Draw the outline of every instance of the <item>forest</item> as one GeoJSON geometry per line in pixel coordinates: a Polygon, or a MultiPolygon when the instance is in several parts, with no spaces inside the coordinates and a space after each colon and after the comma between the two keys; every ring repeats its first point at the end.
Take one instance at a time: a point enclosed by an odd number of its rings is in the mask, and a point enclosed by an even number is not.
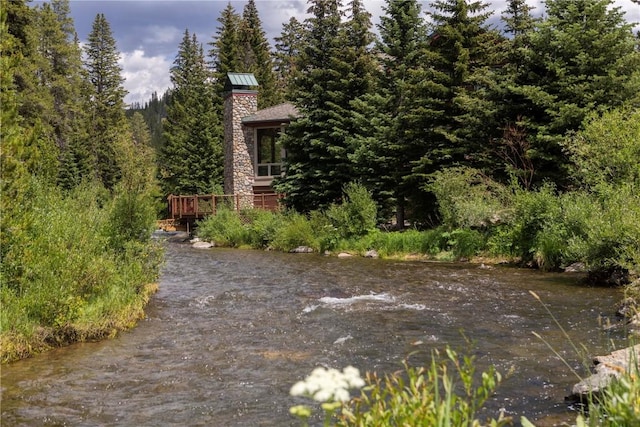
{"type": "MultiPolygon", "coordinates": [[[[110,335],[135,321],[151,291],[163,256],[150,237],[168,194],[221,193],[223,176],[222,103],[224,79],[228,72],[253,72],[259,83],[259,108],[290,102],[302,113],[286,128],[281,141],[287,152],[286,171],[275,183],[290,214],[313,220],[323,211],[348,223],[359,209],[338,211],[336,206],[349,201],[344,192],[364,190],[374,205],[374,218],[361,235],[391,224],[402,233],[388,233],[399,238],[427,230],[439,230],[444,249],[472,255],[482,251],[516,258],[523,264],[552,270],[581,261],[591,270],[625,283],[637,274],[640,257],[640,36],[612,0],[547,0],[543,17],[535,16],[525,0],[509,0],[497,27],[490,24],[490,1],[434,0],[423,10],[419,1],[386,0],[380,23],[374,28],[364,0],[308,0],[308,19],[289,19],[272,47],[265,34],[254,0],[248,0],[240,14],[229,3],[212,27],[212,39],[202,42],[186,28],[170,73],[172,88],[140,105],[126,106],[119,50],[104,14],[96,15],[87,43],[81,46],[71,18],[69,0],[55,0],[32,7],[24,0],[2,1],[2,117],[1,278],[3,360],[19,358],[52,345],[110,335]]],[[[330,235],[319,247],[335,249],[338,237],[355,237],[330,235]]],[[[369,233],[368,246],[381,236],[369,233]]]]}

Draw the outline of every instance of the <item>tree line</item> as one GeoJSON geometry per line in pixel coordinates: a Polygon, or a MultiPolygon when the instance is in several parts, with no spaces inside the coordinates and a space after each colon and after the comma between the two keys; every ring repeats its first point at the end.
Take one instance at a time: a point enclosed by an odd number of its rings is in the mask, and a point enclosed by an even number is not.
{"type": "Polygon", "coordinates": [[[572,188],[571,163],[563,144],[565,136],[580,129],[587,115],[626,105],[637,108],[640,104],[640,45],[622,11],[609,0],[552,0],[545,2],[544,18],[535,18],[525,0],[510,0],[501,18],[504,25],[502,33],[489,24],[488,1],[434,0],[424,13],[418,1],[387,1],[378,27],[379,37],[374,37],[364,2],[349,1],[347,20],[343,19],[341,1],[309,1],[311,17],[305,23],[304,46],[295,62],[295,77],[289,85],[289,99],[299,107],[302,117],[289,125],[283,141],[287,152],[287,173],[275,187],[287,195],[287,202],[301,211],[326,206],[338,199],[345,183],[357,179],[371,190],[383,211],[395,211],[400,224],[408,211],[415,220],[426,220],[434,213],[432,193],[427,188],[435,173],[452,167],[473,167],[504,183],[514,176],[524,188],[531,189],[550,181],[563,191],[572,188]]]}
{"type": "Polygon", "coordinates": [[[376,32],[362,0],[308,0],[308,18],[301,22],[294,18],[285,23],[270,50],[253,0],[248,1],[241,16],[229,5],[222,13],[207,56],[195,36],[186,31],[171,72],[172,84],[160,152],[161,164],[160,178],[165,193],[212,192],[222,184],[222,89],[227,72],[254,72],[260,85],[260,108],[286,101],[294,103],[302,115],[288,126],[282,140],[287,153],[285,175],[276,181],[275,189],[286,195],[285,204],[302,212],[325,208],[340,200],[345,183],[358,180],[372,192],[383,216],[394,214],[401,225],[407,215],[416,223],[433,224],[438,222],[433,193],[427,189],[435,173],[453,167],[473,167],[503,183],[515,178],[524,189],[534,189],[545,183],[554,183],[560,191],[578,186],[571,174],[573,165],[563,144],[566,137],[582,129],[586,117],[624,106],[637,108],[640,103],[640,43],[623,11],[610,0],[547,0],[543,17],[536,17],[525,0],[510,0],[500,17],[501,27],[491,25],[490,1],[433,0],[424,11],[417,0],[387,1],[376,32]]]}

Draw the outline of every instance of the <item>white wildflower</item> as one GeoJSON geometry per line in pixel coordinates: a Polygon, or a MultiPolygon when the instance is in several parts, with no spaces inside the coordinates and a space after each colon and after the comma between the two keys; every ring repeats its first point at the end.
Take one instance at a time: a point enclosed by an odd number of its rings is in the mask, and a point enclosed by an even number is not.
{"type": "Polygon", "coordinates": [[[305,396],[310,397],[319,402],[327,402],[331,401],[340,402],[347,402],[350,398],[349,389],[359,389],[365,385],[364,380],[360,377],[360,373],[358,369],[348,365],[342,372],[336,369],[319,367],[314,369],[310,375],[303,381],[299,381],[291,388],[290,393],[293,396],[305,396]]]}
{"type": "Polygon", "coordinates": [[[307,384],[303,381],[299,381],[291,388],[290,393],[293,396],[302,396],[306,394],[307,392],[307,384]]]}

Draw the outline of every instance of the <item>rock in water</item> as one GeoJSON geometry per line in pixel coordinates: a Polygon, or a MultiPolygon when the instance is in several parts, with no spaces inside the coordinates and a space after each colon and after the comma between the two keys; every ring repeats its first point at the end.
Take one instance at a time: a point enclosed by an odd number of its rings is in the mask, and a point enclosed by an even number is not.
{"type": "Polygon", "coordinates": [[[597,356],[594,360],[595,367],[594,374],[575,385],[572,390],[572,395],[567,399],[583,401],[587,399],[589,395],[598,395],[616,379],[620,377],[623,373],[629,373],[637,375],[639,369],[640,351],[640,343],[638,345],[615,351],[606,356],[597,356]]]}

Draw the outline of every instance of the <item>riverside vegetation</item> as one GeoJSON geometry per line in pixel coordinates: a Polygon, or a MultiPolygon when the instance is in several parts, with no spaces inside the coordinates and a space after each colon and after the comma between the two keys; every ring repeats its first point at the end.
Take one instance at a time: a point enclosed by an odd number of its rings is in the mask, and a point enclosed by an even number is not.
{"type": "Polygon", "coordinates": [[[86,70],[82,70],[81,52],[70,20],[68,2],[54,1],[32,10],[22,2],[3,2],[0,12],[0,37],[2,52],[0,59],[1,148],[0,211],[0,359],[5,362],[27,357],[52,347],[74,342],[112,336],[119,330],[131,327],[144,315],[144,307],[155,286],[163,252],[151,240],[157,209],[155,205],[156,187],[154,161],[148,129],[139,115],[127,120],[122,99],[124,95],[113,37],[103,15],[97,17],[86,50],[86,70]]]}
{"type": "Polygon", "coordinates": [[[2,362],[24,358],[52,347],[79,341],[92,340],[114,336],[118,331],[132,327],[140,319],[144,317],[144,308],[151,294],[155,291],[158,270],[162,257],[161,249],[149,240],[153,227],[155,212],[151,209],[151,218],[130,205],[126,194],[111,195],[97,185],[84,185],[65,195],[35,180],[29,183],[29,198],[22,207],[20,217],[9,220],[11,226],[3,236],[3,262],[1,295],[0,342],[2,362]],[[140,215],[136,223],[125,227],[131,207],[140,215]]]}

